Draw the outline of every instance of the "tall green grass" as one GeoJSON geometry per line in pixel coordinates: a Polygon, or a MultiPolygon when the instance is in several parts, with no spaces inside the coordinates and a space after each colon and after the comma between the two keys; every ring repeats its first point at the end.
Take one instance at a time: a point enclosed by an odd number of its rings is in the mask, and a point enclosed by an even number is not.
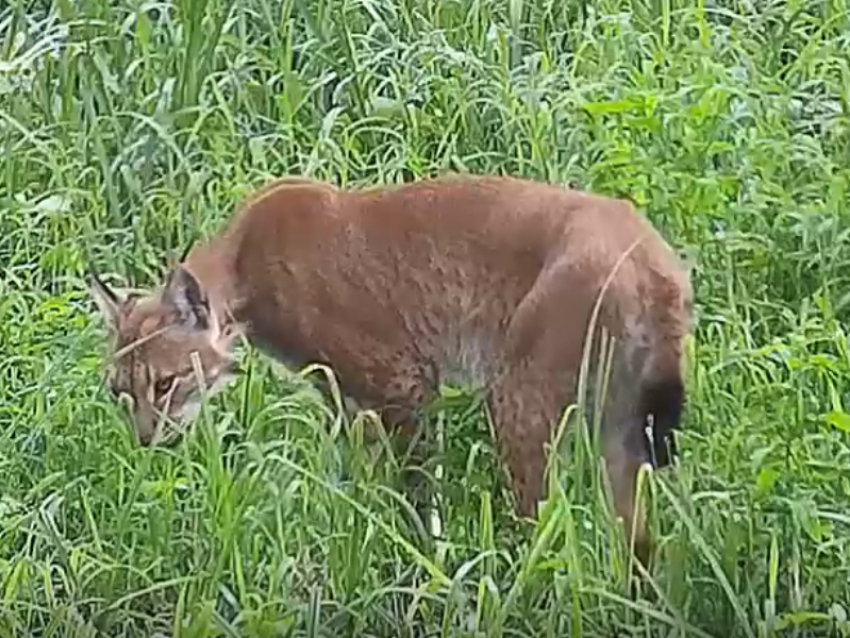
{"type": "Polygon", "coordinates": [[[565,636],[850,636],[850,360],[846,328],[850,313],[850,5],[844,0],[800,2],[496,0],[224,0],[11,2],[0,7],[0,616],[0,636],[565,636]],[[556,490],[535,524],[513,520],[500,467],[476,397],[449,392],[433,412],[444,428],[443,537],[427,544],[395,486],[398,468],[390,446],[366,438],[367,417],[342,422],[306,381],[251,353],[248,374],[208,407],[194,435],[174,450],[136,450],[122,416],[99,386],[105,335],[81,280],[87,264],[143,287],[160,280],[166,255],[219,228],[242,196],[275,174],[303,174],[349,186],[409,180],[447,170],[512,173],[632,198],[693,263],[699,324],[689,351],[689,403],[678,469],[648,477],[660,554],[651,583],[631,598],[625,556],[601,502],[566,457],[555,464],[556,490]]]}

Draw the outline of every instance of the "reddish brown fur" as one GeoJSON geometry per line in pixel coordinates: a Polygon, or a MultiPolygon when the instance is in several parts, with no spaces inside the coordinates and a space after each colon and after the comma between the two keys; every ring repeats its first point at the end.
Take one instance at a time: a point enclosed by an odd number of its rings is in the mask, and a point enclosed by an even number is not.
{"type": "MultiPolygon", "coordinates": [[[[417,410],[434,397],[439,380],[453,377],[485,389],[495,429],[510,472],[520,514],[532,515],[544,491],[545,444],[565,405],[573,401],[588,319],[602,287],[625,253],[600,306],[600,322],[620,342],[607,403],[603,443],[617,513],[631,522],[635,474],[640,464],[649,460],[639,405],[666,403],[653,388],[672,388],[673,401],[663,434],[678,425],[682,340],[690,328],[692,295],[688,275],[658,233],[625,202],[516,178],[454,176],[400,186],[348,191],[307,180],[286,178],[264,187],[247,202],[222,234],[192,251],[183,265],[208,297],[208,314],[217,321],[209,342],[229,341],[237,328],[276,357],[294,366],[318,361],[332,366],[344,391],[364,407],[380,410],[387,422],[408,433],[414,428],[417,410]]],[[[184,290],[172,282],[143,311],[171,318],[184,290]]],[[[111,324],[124,341],[140,337],[138,310],[129,309],[111,324]]],[[[648,543],[640,513],[635,536],[642,556],[648,543]]],[[[150,376],[156,377],[157,360],[149,359],[150,376]]],[[[224,363],[208,356],[210,366],[224,363]]]]}

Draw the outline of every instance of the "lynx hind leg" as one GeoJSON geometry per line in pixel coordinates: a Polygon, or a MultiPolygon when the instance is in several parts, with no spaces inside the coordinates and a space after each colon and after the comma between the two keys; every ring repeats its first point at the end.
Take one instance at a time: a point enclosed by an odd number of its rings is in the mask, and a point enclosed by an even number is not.
{"type": "MultiPolygon", "coordinates": [[[[543,379],[526,376],[525,380],[512,375],[491,391],[488,403],[496,435],[510,475],[512,491],[516,500],[516,509],[519,516],[532,517],[536,515],[539,501],[545,498],[545,479],[547,463],[546,446],[551,440],[567,402],[563,405],[553,396],[547,396],[542,389],[546,387],[543,379]]],[[[642,433],[635,429],[604,429],[602,433],[602,450],[615,516],[621,519],[628,546],[634,548],[635,557],[647,568],[650,563],[653,546],[648,532],[644,510],[637,502],[636,495],[638,473],[647,456],[644,442],[638,436],[642,433]]]]}
{"type": "MultiPolygon", "coordinates": [[[[580,318],[590,316],[594,300],[575,293],[586,289],[585,283],[567,262],[555,264],[540,275],[533,288],[519,306],[510,324],[505,362],[508,373],[494,388],[490,403],[497,434],[503,448],[521,515],[533,515],[543,494],[546,466],[546,444],[575,393],[582,357],[586,325],[580,318]]],[[[615,512],[630,524],[635,517],[635,553],[644,565],[650,549],[643,512],[635,509],[634,489],[638,470],[645,457],[643,443],[639,437],[629,436],[628,429],[610,428],[602,424],[602,452],[605,457],[615,512]]],[[[603,414],[603,421],[611,421],[611,414],[603,414]]],[[[634,433],[641,435],[641,428],[636,428],[634,433]]]]}
{"type": "MultiPolygon", "coordinates": [[[[676,366],[669,366],[659,371],[651,368],[632,387],[636,386],[637,392],[626,390],[626,382],[621,378],[616,385],[606,418],[607,424],[603,431],[603,451],[616,515],[621,518],[629,541],[634,540],[634,553],[644,566],[649,568],[655,546],[648,532],[644,503],[637,503],[638,475],[643,464],[660,469],[670,465],[677,454],[674,432],[679,428],[684,405],[685,391],[682,379],[676,366]]],[[[641,501],[647,499],[642,489],[641,501]]]]}
{"type": "Polygon", "coordinates": [[[536,515],[538,501],[544,497],[545,474],[547,464],[546,447],[575,391],[584,338],[584,324],[577,319],[590,315],[592,300],[580,294],[586,287],[582,274],[565,261],[559,261],[544,270],[517,308],[509,324],[503,351],[502,368],[492,385],[488,403],[497,437],[511,476],[512,489],[517,499],[518,514],[529,516],[536,515]]]}
{"type": "Polygon", "coordinates": [[[646,459],[643,442],[636,436],[636,432],[623,429],[604,432],[602,454],[604,459],[606,472],[611,490],[612,503],[615,516],[620,519],[628,547],[633,547],[634,554],[644,567],[649,567],[653,551],[653,545],[648,532],[645,511],[643,503],[638,503],[637,484],[639,470],[646,459]]]}
{"type": "Polygon", "coordinates": [[[514,372],[505,376],[492,387],[487,402],[497,442],[509,473],[511,489],[514,495],[516,512],[523,517],[536,517],[538,502],[544,498],[546,462],[546,445],[555,426],[559,415],[557,403],[551,396],[547,396],[545,380],[536,376],[514,372]]]}

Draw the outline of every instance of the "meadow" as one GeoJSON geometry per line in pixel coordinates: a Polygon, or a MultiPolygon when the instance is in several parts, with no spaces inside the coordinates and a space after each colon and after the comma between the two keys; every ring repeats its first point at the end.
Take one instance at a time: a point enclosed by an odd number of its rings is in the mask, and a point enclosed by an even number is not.
{"type": "Polygon", "coordinates": [[[846,1],[574,0],[121,0],[7,1],[0,15],[0,636],[677,636],[850,636],[850,404],[850,352],[846,331],[850,310],[850,4],[846,1]],[[631,198],[693,266],[698,324],[688,348],[688,402],[677,467],[646,477],[660,553],[648,582],[632,597],[627,560],[580,444],[553,461],[552,495],[535,522],[514,519],[502,471],[476,396],[450,387],[431,413],[442,434],[441,536],[430,544],[396,486],[397,460],[386,443],[365,441],[368,414],[347,422],[311,388],[307,372],[286,370],[251,351],[239,382],[209,404],[191,436],[173,450],[140,450],[101,382],[107,336],[84,286],[89,265],[114,282],[146,287],[161,280],[167,257],[221,226],[241,198],[277,174],[301,174],[348,186],[405,181],[450,170],[515,174],[631,198]]]}

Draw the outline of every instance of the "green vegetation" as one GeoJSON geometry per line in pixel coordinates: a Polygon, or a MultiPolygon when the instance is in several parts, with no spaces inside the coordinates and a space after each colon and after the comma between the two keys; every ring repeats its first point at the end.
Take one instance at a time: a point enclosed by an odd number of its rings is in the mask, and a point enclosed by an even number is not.
{"type": "Polygon", "coordinates": [[[794,2],[516,0],[225,0],[12,2],[0,13],[0,636],[185,636],[611,636],[850,636],[850,349],[845,331],[850,310],[850,6],[845,0],[794,2]],[[561,484],[535,524],[513,519],[486,422],[470,395],[451,395],[435,411],[444,424],[443,539],[433,547],[423,542],[395,488],[397,471],[384,445],[361,443],[363,422],[341,423],[301,376],[284,372],[252,353],[248,375],[210,405],[194,434],[172,450],[136,450],[122,416],[99,385],[105,334],[82,283],[87,262],[144,287],[160,279],[167,254],[218,228],[242,196],[275,174],[305,174],[347,185],[398,181],[450,169],[510,173],[558,181],[636,200],[672,243],[693,258],[699,320],[689,363],[690,398],[679,469],[652,476],[653,524],[662,546],[652,585],[630,599],[623,550],[587,478],[566,458],[553,475],[561,484]]]}

